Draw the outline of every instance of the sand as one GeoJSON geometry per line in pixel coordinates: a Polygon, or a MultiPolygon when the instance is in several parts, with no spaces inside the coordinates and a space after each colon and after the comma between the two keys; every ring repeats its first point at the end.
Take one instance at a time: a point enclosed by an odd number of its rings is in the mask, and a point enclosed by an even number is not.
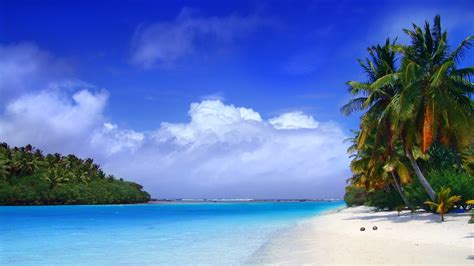
{"type": "Polygon", "coordinates": [[[370,207],[354,207],[315,217],[299,224],[293,228],[278,234],[252,255],[248,262],[254,264],[306,264],[327,265],[338,264],[363,265],[367,264],[424,265],[442,264],[453,265],[474,265],[474,224],[468,224],[469,214],[449,214],[445,216],[446,221],[440,224],[438,215],[427,213],[417,213],[412,216],[410,212],[404,212],[399,216],[394,212],[376,212],[370,207]],[[362,226],[367,229],[363,232],[359,230],[362,226]],[[373,231],[372,226],[377,226],[378,230],[373,231]]]}

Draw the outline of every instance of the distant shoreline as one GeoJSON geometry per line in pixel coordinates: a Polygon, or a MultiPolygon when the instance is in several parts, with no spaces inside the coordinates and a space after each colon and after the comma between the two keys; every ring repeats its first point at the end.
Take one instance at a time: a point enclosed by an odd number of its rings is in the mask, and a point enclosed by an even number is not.
{"type": "Polygon", "coordinates": [[[60,206],[102,206],[125,205],[136,205],[159,204],[198,204],[207,203],[212,204],[217,203],[221,204],[230,203],[294,203],[317,202],[327,202],[344,201],[341,199],[250,199],[246,200],[238,199],[159,199],[146,202],[128,203],[122,203],[88,204],[51,204],[21,205],[20,204],[14,205],[0,205],[0,207],[21,207],[60,206]]]}
{"type": "Polygon", "coordinates": [[[145,204],[153,204],[174,203],[292,203],[315,202],[325,202],[344,201],[341,199],[156,199],[149,201],[145,204]]]}

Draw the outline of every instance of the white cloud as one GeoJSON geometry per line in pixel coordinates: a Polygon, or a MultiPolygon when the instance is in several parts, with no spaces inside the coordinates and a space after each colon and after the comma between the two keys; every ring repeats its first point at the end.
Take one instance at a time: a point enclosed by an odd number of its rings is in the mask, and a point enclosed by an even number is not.
{"type": "Polygon", "coordinates": [[[317,128],[319,123],[311,116],[306,115],[301,112],[291,112],[280,115],[281,116],[270,119],[269,121],[275,128],[280,129],[313,129],[317,128]]]}
{"type": "Polygon", "coordinates": [[[219,100],[205,100],[199,103],[192,103],[189,112],[192,121],[186,124],[180,124],[162,123],[160,130],[154,133],[154,137],[160,142],[165,142],[172,141],[179,144],[190,144],[215,143],[219,142],[232,141],[237,139],[229,138],[229,135],[239,135],[243,136],[255,129],[254,125],[262,120],[259,114],[248,108],[237,108],[231,105],[225,105],[219,100]]]}
{"type": "Polygon", "coordinates": [[[147,68],[157,65],[162,66],[168,66],[187,56],[191,55],[198,51],[203,52],[209,52],[216,48],[213,45],[232,42],[236,38],[246,33],[253,31],[257,26],[267,23],[257,16],[253,15],[245,16],[241,16],[234,14],[223,17],[205,17],[199,16],[198,12],[189,8],[183,8],[179,14],[173,21],[163,22],[158,22],[138,27],[132,40],[132,55],[131,59],[132,63],[147,68]]]}
{"type": "Polygon", "coordinates": [[[48,91],[42,91],[38,93],[26,94],[11,102],[6,107],[5,113],[0,118],[0,135],[2,139],[6,140],[13,145],[23,145],[29,142],[41,144],[43,146],[57,149],[62,151],[75,146],[81,147],[84,143],[84,136],[88,135],[102,119],[102,112],[107,99],[107,94],[104,92],[94,94],[85,90],[74,93],[71,98],[58,92],[48,91]]]}
{"type": "Polygon", "coordinates": [[[118,154],[104,166],[126,176],[137,176],[138,180],[157,195],[165,197],[255,197],[263,198],[288,197],[329,197],[342,195],[345,179],[348,175],[348,161],[345,151],[347,146],[341,142],[345,137],[340,127],[334,123],[319,123],[310,116],[300,113],[289,113],[270,120],[263,120],[258,113],[250,109],[223,104],[220,100],[192,103],[189,111],[190,122],[181,124],[165,123],[157,130],[149,135],[146,144],[131,158],[124,154],[118,154]],[[282,121],[274,124],[270,121],[282,121]]]}
{"type": "MultiPolygon", "coordinates": [[[[30,143],[46,152],[74,153],[82,157],[93,157],[110,173],[142,184],[155,197],[220,197],[285,198],[333,197],[342,195],[345,179],[349,175],[346,148],[342,141],[345,137],[341,127],[334,123],[316,121],[312,116],[299,112],[286,113],[270,119],[263,119],[259,113],[251,108],[234,106],[218,100],[206,100],[190,104],[189,113],[190,121],[183,123],[162,123],[160,127],[150,132],[140,132],[130,129],[123,129],[107,119],[104,114],[109,94],[104,90],[85,88],[77,89],[74,81],[72,87],[65,83],[51,79],[46,80],[43,87],[25,92],[9,101],[0,116],[0,139],[12,145],[23,145],[30,143]],[[67,89],[59,89],[50,84],[66,84],[67,89]]],[[[36,70],[27,75],[18,73],[26,78],[38,75],[36,70]]],[[[15,79],[15,72],[11,72],[8,78],[15,79]]],[[[40,69],[47,75],[49,69],[40,69]]]]}
{"type": "Polygon", "coordinates": [[[74,153],[95,158],[111,173],[142,183],[156,197],[254,197],[258,198],[303,197],[333,197],[342,195],[344,181],[348,174],[347,167],[348,161],[342,141],[345,137],[339,125],[331,123],[318,123],[310,116],[299,113],[284,114],[279,117],[265,121],[252,109],[227,105],[217,100],[191,104],[189,112],[191,119],[187,124],[164,123],[155,132],[139,132],[119,129],[117,125],[105,122],[103,111],[108,96],[103,92],[93,93],[84,89],[72,95],[72,100],[54,93],[43,92],[22,97],[8,105],[7,112],[0,118],[0,138],[15,146],[30,143],[49,152],[74,153]],[[283,122],[272,124],[275,120],[283,122]]]}
{"type": "Polygon", "coordinates": [[[143,133],[132,130],[125,130],[119,129],[117,125],[109,123],[104,123],[102,130],[96,130],[92,135],[90,143],[92,147],[102,147],[102,151],[107,155],[111,155],[125,150],[132,153],[138,149],[142,144],[146,136],[143,133]]]}
{"type": "Polygon", "coordinates": [[[81,90],[71,94],[48,90],[44,90],[38,93],[26,94],[8,104],[4,113],[0,118],[0,139],[5,140],[12,145],[18,146],[30,143],[52,152],[75,153],[81,156],[104,158],[110,155],[124,150],[133,151],[139,147],[144,139],[144,134],[136,131],[119,129],[117,125],[105,122],[106,120],[103,114],[109,94],[105,91],[93,92],[86,90],[81,90]]]}

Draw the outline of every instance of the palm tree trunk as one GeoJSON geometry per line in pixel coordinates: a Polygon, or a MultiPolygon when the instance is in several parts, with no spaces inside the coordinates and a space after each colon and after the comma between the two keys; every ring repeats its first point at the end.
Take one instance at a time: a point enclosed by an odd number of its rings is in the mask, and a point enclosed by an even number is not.
{"type": "Polygon", "coordinates": [[[402,191],[396,176],[394,172],[395,171],[391,171],[391,174],[394,181],[394,185],[397,191],[399,192],[400,196],[404,202],[407,207],[411,209],[413,209],[412,205],[409,202],[404,195],[402,191]]]}
{"type": "Polygon", "coordinates": [[[410,149],[406,148],[406,155],[408,158],[413,168],[418,179],[432,201],[436,201],[435,200],[436,197],[435,192],[429,183],[427,179],[426,179],[413,156],[412,152],[410,149]]]}

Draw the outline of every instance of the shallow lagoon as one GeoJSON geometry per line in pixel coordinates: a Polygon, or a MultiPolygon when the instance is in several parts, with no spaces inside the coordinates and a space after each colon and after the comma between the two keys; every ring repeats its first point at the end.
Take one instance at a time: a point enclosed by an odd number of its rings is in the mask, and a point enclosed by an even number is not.
{"type": "Polygon", "coordinates": [[[281,203],[272,202],[254,203],[196,203],[85,206],[58,206],[0,207],[0,264],[5,265],[83,264],[100,265],[129,264],[237,264],[246,262],[251,255],[275,234],[307,218],[345,205],[341,200],[331,202],[303,202],[281,203]]]}

